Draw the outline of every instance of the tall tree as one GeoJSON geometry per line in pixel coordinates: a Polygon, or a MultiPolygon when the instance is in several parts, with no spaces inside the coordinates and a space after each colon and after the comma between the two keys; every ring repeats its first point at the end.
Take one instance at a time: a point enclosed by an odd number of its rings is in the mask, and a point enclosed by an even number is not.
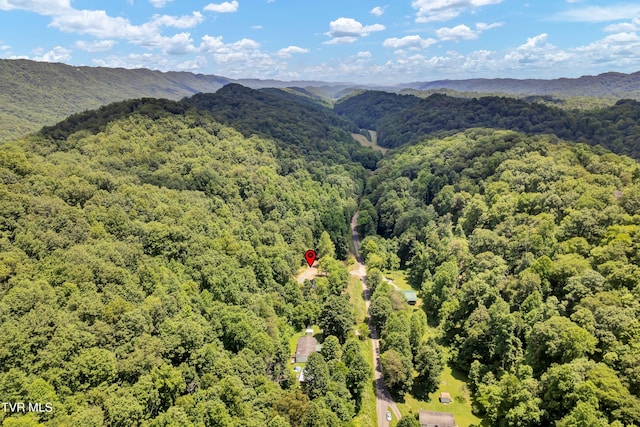
{"type": "Polygon", "coordinates": [[[342,343],[344,343],[354,324],[353,316],[349,302],[346,298],[334,295],[330,295],[324,304],[318,320],[319,325],[322,329],[325,335],[334,335],[342,343]]]}

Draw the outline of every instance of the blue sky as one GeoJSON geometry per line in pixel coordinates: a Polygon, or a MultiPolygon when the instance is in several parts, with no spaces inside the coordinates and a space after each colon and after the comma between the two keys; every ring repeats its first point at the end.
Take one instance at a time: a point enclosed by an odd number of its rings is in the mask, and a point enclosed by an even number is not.
{"type": "Polygon", "coordinates": [[[547,78],[572,77],[609,71],[628,72],[640,71],[640,2],[617,2],[580,0],[385,0],[232,0],[226,1],[162,0],[0,0],[0,58],[25,58],[78,65],[179,70],[237,78],[272,78],[284,80],[318,80],[385,84],[418,81],[483,77],[547,78]]]}

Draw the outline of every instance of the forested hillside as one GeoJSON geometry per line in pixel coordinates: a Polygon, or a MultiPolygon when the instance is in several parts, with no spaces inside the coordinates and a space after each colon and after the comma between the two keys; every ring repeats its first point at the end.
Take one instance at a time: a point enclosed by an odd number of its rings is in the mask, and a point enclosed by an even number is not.
{"type": "Polygon", "coordinates": [[[308,97],[277,89],[265,89],[255,90],[236,84],[230,84],[213,94],[198,94],[183,101],[187,106],[210,112],[218,122],[232,125],[245,135],[256,134],[266,135],[284,142],[298,153],[303,154],[308,158],[324,162],[352,160],[360,162],[370,169],[374,169],[381,155],[372,149],[360,146],[351,136],[349,132],[357,131],[358,127],[350,121],[340,117],[331,109],[316,102],[308,97]]]}
{"type": "Polygon", "coordinates": [[[500,97],[486,97],[466,99],[437,94],[421,100],[410,95],[391,95],[380,92],[371,92],[347,98],[336,105],[336,111],[363,127],[367,125],[378,133],[378,145],[390,148],[417,142],[430,135],[476,127],[485,127],[514,130],[533,134],[548,133],[569,140],[602,146],[617,153],[640,158],[640,102],[632,100],[619,100],[614,106],[583,111],[568,111],[538,103],[531,103],[520,99],[500,97]],[[366,122],[361,119],[362,110],[373,113],[366,122]],[[376,108],[381,104],[385,108],[376,108]]]}
{"type": "MultiPolygon", "coordinates": [[[[587,145],[562,142],[553,136],[529,136],[509,131],[473,128],[465,132],[403,148],[384,160],[368,184],[368,195],[360,204],[359,230],[371,236],[363,241],[369,269],[407,268],[410,285],[419,291],[429,323],[435,328],[430,338],[447,347],[449,363],[468,375],[475,411],[493,426],[640,426],[640,165],[630,158],[597,151],[587,145]]],[[[425,376],[438,375],[441,367],[422,360],[404,338],[408,352],[403,364],[411,364],[425,376]]],[[[375,292],[371,309],[383,320],[380,324],[395,331],[389,305],[376,302],[375,292]]],[[[433,343],[429,360],[439,360],[439,347],[433,343]]],[[[401,380],[395,390],[407,390],[401,380]]]]}
{"type": "Polygon", "coordinates": [[[342,99],[337,102],[334,107],[335,112],[349,119],[361,128],[375,130],[380,128],[380,121],[385,118],[396,114],[403,110],[414,106],[420,102],[420,98],[413,96],[408,96],[380,91],[364,91],[364,92],[353,94],[342,99]]]}
{"type": "Polygon", "coordinates": [[[222,77],[198,75],[184,72],[171,72],[165,73],[144,69],[131,70],[96,67],[76,67],[58,63],[46,63],[24,60],[0,60],[0,142],[19,137],[27,133],[36,131],[44,125],[51,125],[71,114],[98,107],[112,102],[141,97],[152,97],[178,99],[200,92],[213,92],[230,81],[222,77]]]}
{"type": "Polygon", "coordinates": [[[111,121],[134,112],[154,120],[166,113],[183,114],[190,110],[205,112],[219,122],[233,127],[247,137],[254,135],[260,135],[277,140],[279,149],[278,158],[303,156],[308,161],[315,161],[326,164],[357,162],[369,169],[374,169],[382,154],[359,144],[350,136],[349,131],[357,130],[357,126],[335,114],[332,110],[305,96],[300,96],[278,89],[265,89],[255,90],[236,84],[229,84],[214,94],[199,94],[177,101],[162,99],[146,98],[123,101],[73,115],[53,126],[44,127],[40,133],[56,140],[65,139],[74,133],[83,130],[94,133],[104,130],[111,121]]]}
{"type": "Polygon", "coordinates": [[[348,161],[308,162],[293,152],[284,155],[287,145],[260,136],[247,137],[213,119],[210,113],[184,109],[180,102],[140,100],[111,106],[92,116],[88,112],[40,134],[0,145],[0,342],[0,395],[10,402],[49,402],[54,410],[27,414],[0,412],[2,425],[97,426],[315,426],[318,419],[333,426],[350,421],[360,409],[361,392],[370,373],[359,343],[348,331],[354,320],[343,292],[348,274],[343,264],[327,253],[322,263],[326,276],[313,287],[300,287],[292,277],[304,261],[303,252],[324,239],[324,247],[336,245],[337,256],[345,257],[348,223],[364,185],[362,165],[348,161]],[[295,331],[318,322],[329,326],[337,315],[347,328],[339,337],[324,336],[327,350],[313,357],[318,379],[301,389],[291,371],[289,342],[295,331]]]}
{"type": "Polygon", "coordinates": [[[21,59],[17,60],[0,59],[0,143],[36,131],[46,125],[52,125],[70,115],[109,104],[113,102],[142,97],[167,98],[175,100],[198,93],[210,93],[233,81],[254,88],[297,86],[322,86],[325,92],[343,90],[344,85],[333,86],[323,82],[306,81],[302,82],[285,82],[273,80],[242,79],[236,80],[220,76],[197,74],[189,72],[164,72],[146,69],[130,69],[81,66],[77,67],[59,63],[39,62],[21,59]]]}

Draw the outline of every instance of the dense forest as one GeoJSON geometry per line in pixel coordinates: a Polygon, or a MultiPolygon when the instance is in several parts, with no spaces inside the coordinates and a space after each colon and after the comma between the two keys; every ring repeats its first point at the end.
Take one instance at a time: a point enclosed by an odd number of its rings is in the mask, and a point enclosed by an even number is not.
{"type": "Polygon", "coordinates": [[[54,411],[23,414],[0,413],[3,426],[98,426],[337,426],[352,419],[360,407],[361,393],[371,373],[359,341],[350,332],[355,321],[344,293],[348,274],[340,258],[345,258],[348,224],[364,185],[364,167],[347,160],[323,163],[307,161],[277,141],[257,136],[247,137],[213,119],[211,114],[168,101],[139,100],[111,106],[98,112],[75,117],[41,133],[0,146],[0,381],[0,394],[6,402],[51,402],[54,411]],[[316,380],[299,387],[290,366],[290,340],[296,330],[318,323],[325,327],[324,350],[308,361],[316,380]],[[304,250],[319,244],[323,249],[322,268],[326,276],[313,287],[301,287],[292,278],[302,263],[304,250]]]}
{"type": "Polygon", "coordinates": [[[405,370],[391,386],[399,396],[411,388],[411,369],[419,371],[422,382],[438,376],[441,365],[427,362],[441,359],[441,344],[447,348],[448,362],[468,375],[476,412],[492,426],[625,426],[640,425],[640,196],[640,166],[630,158],[599,152],[583,144],[569,144],[551,136],[528,136],[516,132],[487,129],[473,129],[444,138],[432,139],[402,149],[383,161],[368,183],[367,195],[360,203],[359,232],[369,235],[362,244],[369,270],[407,268],[409,281],[422,297],[433,344],[422,350],[416,346],[413,319],[398,323],[390,301],[373,297],[370,315],[378,317],[384,335],[395,335],[395,345],[382,355],[383,363],[393,367],[398,358],[405,370]]]}
{"type": "MultiPolygon", "coordinates": [[[[522,100],[499,97],[463,98],[435,95],[425,98],[379,92],[354,93],[335,104],[304,88],[254,90],[231,83],[218,91],[175,100],[144,98],[118,102],[74,115],[35,134],[0,144],[0,396],[10,402],[50,402],[54,412],[0,413],[2,426],[228,426],[319,427],[359,426],[356,419],[366,408],[365,393],[372,393],[371,346],[349,294],[349,223],[356,211],[371,300],[368,317],[379,333],[382,377],[396,399],[432,400],[446,365],[461,373],[470,391],[473,412],[490,426],[640,426],[640,164],[624,154],[639,156],[640,103],[628,99],[598,110],[568,111],[522,100]],[[291,365],[292,341],[307,327],[315,326],[322,349],[310,355],[300,384],[291,365]],[[299,284],[294,278],[309,247],[318,250],[320,276],[299,284]],[[421,300],[412,307],[383,275],[402,272],[421,300]],[[350,134],[377,129],[380,145],[396,148],[385,155],[358,144],[350,134]]],[[[414,413],[405,413],[398,426],[415,426],[414,413]]]]}
{"type": "Polygon", "coordinates": [[[484,127],[513,130],[533,134],[553,134],[563,139],[595,145],[600,145],[616,153],[629,155],[636,158],[640,157],[640,102],[632,100],[619,100],[613,106],[582,111],[578,110],[569,111],[540,103],[520,99],[501,97],[461,98],[438,94],[432,95],[425,99],[420,99],[411,95],[400,95],[383,92],[366,92],[362,94],[345,98],[336,104],[335,111],[352,120],[360,127],[377,131],[378,143],[383,147],[395,148],[405,144],[418,142],[428,136],[475,127],[484,127]]]}
{"type": "Polygon", "coordinates": [[[369,169],[374,169],[381,157],[380,153],[359,144],[350,136],[350,132],[359,130],[354,123],[339,116],[331,109],[303,93],[271,88],[256,90],[236,84],[230,84],[215,93],[203,93],[177,101],[148,98],[123,101],[73,115],[53,126],[44,127],[40,133],[45,136],[57,140],[64,139],[76,132],[83,130],[94,133],[104,130],[111,121],[134,112],[154,120],[167,112],[180,115],[190,110],[205,112],[219,123],[230,125],[247,137],[255,134],[277,140],[279,151],[275,157],[281,159],[292,156],[304,157],[307,161],[326,164],[357,162],[369,169]]]}

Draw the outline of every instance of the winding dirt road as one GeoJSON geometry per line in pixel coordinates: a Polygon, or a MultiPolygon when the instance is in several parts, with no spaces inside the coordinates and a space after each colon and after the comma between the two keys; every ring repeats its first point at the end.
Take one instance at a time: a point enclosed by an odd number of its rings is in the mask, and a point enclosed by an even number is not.
{"type": "MultiPolygon", "coordinates": [[[[369,327],[371,332],[374,366],[374,376],[376,392],[376,408],[378,423],[379,427],[385,427],[389,425],[386,416],[387,411],[390,409],[395,416],[396,420],[400,420],[402,416],[398,408],[385,385],[383,376],[379,350],[379,343],[378,332],[374,329],[369,320],[369,327]]],[[[351,220],[351,226],[355,250],[357,269],[352,270],[351,274],[356,276],[361,280],[367,311],[368,312],[370,304],[370,292],[366,282],[366,269],[361,258],[359,248],[359,238],[356,227],[358,215],[357,211],[351,220]]]]}

